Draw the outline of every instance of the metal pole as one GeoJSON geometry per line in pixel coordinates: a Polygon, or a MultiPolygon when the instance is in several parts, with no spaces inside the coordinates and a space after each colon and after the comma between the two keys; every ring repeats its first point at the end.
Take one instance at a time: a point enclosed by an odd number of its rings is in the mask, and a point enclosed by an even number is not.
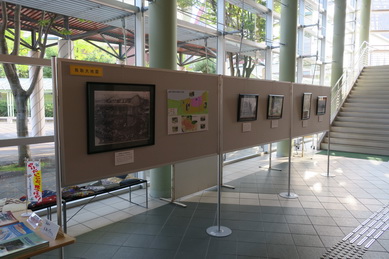
{"type": "Polygon", "coordinates": [[[288,161],[289,165],[288,172],[288,192],[283,192],[279,194],[280,196],[284,198],[291,199],[298,198],[298,195],[294,193],[291,193],[290,189],[291,183],[291,167],[292,147],[292,140],[293,134],[292,136],[293,120],[293,105],[294,101],[293,88],[293,84],[291,84],[290,104],[290,117],[289,144],[289,157],[288,161]]]}
{"type": "Polygon", "coordinates": [[[228,236],[232,233],[231,229],[220,225],[221,203],[222,172],[223,164],[223,90],[222,77],[223,76],[219,75],[218,86],[218,104],[219,108],[218,129],[218,168],[218,174],[217,189],[218,193],[217,197],[217,216],[216,214],[217,225],[209,227],[206,231],[210,236],[219,237],[224,237],[228,236]]]}
{"type": "MultiPolygon", "coordinates": [[[[58,101],[59,96],[58,83],[58,65],[56,57],[52,57],[51,60],[52,75],[53,81],[53,90],[54,96],[53,94],[54,110],[54,130],[55,148],[56,170],[56,192],[57,198],[56,196],[57,212],[57,224],[62,227],[63,225],[62,220],[65,224],[66,227],[66,218],[62,218],[62,167],[60,151],[61,149],[60,132],[59,127],[60,123],[60,119],[58,106],[59,100],[58,101]]],[[[61,248],[60,257],[61,259],[65,257],[64,247],[61,248]]],[[[66,234],[66,228],[65,231],[66,234]]]]}

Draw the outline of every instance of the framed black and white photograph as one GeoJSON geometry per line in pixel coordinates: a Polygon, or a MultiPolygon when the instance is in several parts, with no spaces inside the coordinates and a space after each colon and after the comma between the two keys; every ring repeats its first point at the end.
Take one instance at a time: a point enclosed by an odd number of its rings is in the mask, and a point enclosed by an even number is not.
{"type": "Polygon", "coordinates": [[[272,95],[272,94],[268,96],[267,118],[268,119],[281,119],[282,117],[283,111],[284,95],[272,95]]]}
{"type": "Polygon", "coordinates": [[[303,94],[302,107],[302,115],[301,119],[304,120],[308,120],[310,118],[311,108],[312,93],[305,93],[303,94]]]}
{"type": "Polygon", "coordinates": [[[87,82],[87,113],[88,137],[87,150],[89,154],[93,153],[104,152],[121,149],[126,149],[154,144],[154,138],[155,100],[155,85],[107,83],[87,82]]]}
{"type": "Polygon", "coordinates": [[[238,115],[237,119],[239,122],[244,121],[253,121],[257,120],[257,116],[258,104],[259,95],[255,94],[239,94],[238,105],[238,115]]]}
{"type": "Polygon", "coordinates": [[[326,113],[327,97],[328,96],[318,96],[317,101],[317,115],[325,115],[326,113]]]}

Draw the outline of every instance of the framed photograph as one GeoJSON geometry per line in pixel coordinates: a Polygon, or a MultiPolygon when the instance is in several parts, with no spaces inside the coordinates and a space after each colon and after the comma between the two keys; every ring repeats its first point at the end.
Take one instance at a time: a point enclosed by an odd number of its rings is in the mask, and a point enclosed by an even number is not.
{"type": "Polygon", "coordinates": [[[267,118],[268,119],[281,119],[282,117],[283,109],[284,95],[272,95],[272,94],[268,96],[267,118]]]}
{"type": "Polygon", "coordinates": [[[318,96],[317,101],[317,115],[325,115],[326,113],[327,96],[318,96]]]}
{"type": "Polygon", "coordinates": [[[244,121],[252,121],[257,120],[257,111],[259,95],[253,94],[239,94],[238,105],[238,115],[237,119],[239,122],[244,121]]]}
{"type": "Polygon", "coordinates": [[[116,150],[121,149],[125,149],[154,144],[155,96],[155,85],[107,83],[87,82],[87,144],[87,150],[88,154],[116,150]]]}
{"type": "Polygon", "coordinates": [[[312,93],[305,93],[303,94],[302,107],[302,115],[301,119],[304,120],[306,120],[310,118],[311,109],[311,105],[312,93]]]}

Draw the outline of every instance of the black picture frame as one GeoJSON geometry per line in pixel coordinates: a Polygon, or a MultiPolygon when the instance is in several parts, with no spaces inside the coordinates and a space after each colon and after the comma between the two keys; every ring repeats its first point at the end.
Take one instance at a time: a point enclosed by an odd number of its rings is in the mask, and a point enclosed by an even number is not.
{"type": "Polygon", "coordinates": [[[238,116],[237,118],[238,122],[251,121],[253,121],[257,120],[258,107],[258,103],[259,95],[255,94],[239,94],[238,101],[238,116]]]}
{"type": "Polygon", "coordinates": [[[316,114],[319,115],[325,115],[326,113],[327,100],[327,96],[318,96],[317,101],[317,109],[316,114]]]}
{"type": "Polygon", "coordinates": [[[154,144],[155,126],[155,85],[137,84],[115,83],[87,82],[87,150],[88,154],[145,146],[154,144]]]}
{"type": "Polygon", "coordinates": [[[312,93],[303,93],[302,104],[302,110],[301,119],[304,120],[308,120],[310,117],[311,111],[311,107],[312,93]]]}
{"type": "Polygon", "coordinates": [[[281,119],[282,117],[283,111],[284,95],[278,95],[270,94],[268,97],[267,115],[267,119],[281,119]]]}

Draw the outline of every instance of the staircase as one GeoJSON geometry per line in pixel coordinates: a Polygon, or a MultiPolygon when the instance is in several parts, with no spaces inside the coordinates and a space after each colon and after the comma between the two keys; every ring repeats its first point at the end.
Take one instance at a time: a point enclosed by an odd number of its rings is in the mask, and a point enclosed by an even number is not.
{"type": "MultiPolygon", "coordinates": [[[[380,155],[385,155],[389,156],[389,66],[376,66],[372,67],[365,67],[362,71],[340,111],[331,125],[330,134],[330,150],[339,151],[380,155]]],[[[328,137],[325,137],[320,145],[322,149],[328,149],[328,137]]]]}

